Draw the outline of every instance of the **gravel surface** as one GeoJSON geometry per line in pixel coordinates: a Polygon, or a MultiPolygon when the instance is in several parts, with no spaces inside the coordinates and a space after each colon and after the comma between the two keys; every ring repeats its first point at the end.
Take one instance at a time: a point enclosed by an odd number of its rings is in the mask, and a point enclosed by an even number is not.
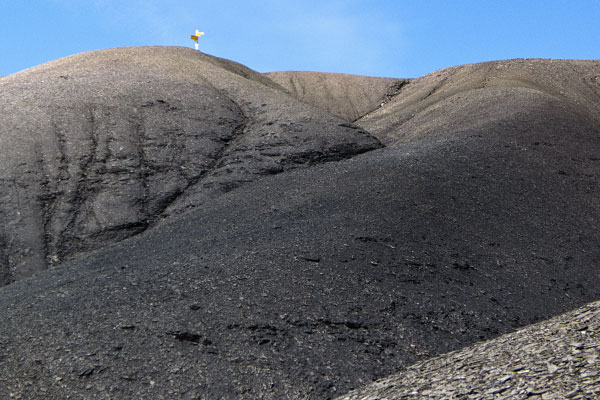
{"type": "Polygon", "coordinates": [[[431,399],[534,399],[538,400],[561,399],[600,399],[600,302],[594,302],[576,310],[489,341],[438,357],[414,364],[401,373],[387,378],[338,399],[340,400],[431,399]]]}
{"type": "MultiPolygon", "coordinates": [[[[16,278],[13,265],[44,270],[0,287],[0,398],[195,399],[330,399],[425,360],[482,343],[494,355],[493,339],[518,342],[520,336],[501,336],[599,300],[600,132],[598,121],[598,62],[508,60],[514,79],[498,80],[489,64],[452,68],[407,83],[381,107],[353,124],[293,99],[276,83],[237,64],[185,49],[152,47],[109,50],[75,56],[0,79],[0,88],[16,100],[2,103],[0,143],[13,151],[2,153],[2,194],[0,264],[5,266],[5,283],[16,278]],[[142,112],[147,142],[129,140],[142,112]],[[84,80],[72,90],[51,88],[79,73],[84,80]],[[405,116],[405,95],[416,116],[428,124],[422,126],[405,116]],[[494,83],[481,89],[478,74],[461,73],[467,67],[494,83]],[[130,217],[149,222],[131,231],[130,217]],[[53,263],[55,247],[70,255],[53,263]],[[187,167],[197,172],[197,180],[185,180],[187,167]],[[34,97],[47,93],[47,111],[34,97]],[[182,188],[162,197],[181,178],[182,188]],[[173,130],[182,143],[168,141],[173,130]],[[97,143],[86,135],[99,132],[97,143]],[[91,120],[103,128],[90,130],[91,120]],[[43,264],[34,268],[36,253],[43,264]]],[[[589,335],[571,350],[591,355],[594,336],[589,335]]],[[[560,375],[567,371],[550,346],[546,353],[560,375]]],[[[526,381],[527,365],[507,383],[526,381]]],[[[575,376],[584,395],[589,376],[575,376]]],[[[487,380],[471,394],[488,393],[487,380]]],[[[532,375],[532,397],[539,394],[532,375]]]]}
{"type": "Polygon", "coordinates": [[[381,146],[378,140],[357,127],[289,97],[272,81],[236,63],[208,56],[190,49],[166,47],[112,49],[80,54],[36,67],[0,80],[0,147],[5,150],[0,155],[0,285],[22,278],[79,253],[99,248],[143,231],[161,218],[181,210],[199,206],[204,199],[264,176],[307,165],[346,158],[381,146]]]}
{"type": "Polygon", "coordinates": [[[512,126],[511,121],[516,118],[526,118],[530,124],[548,125],[541,117],[546,115],[549,104],[560,105],[561,109],[549,116],[560,119],[565,114],[572,114],[577,118],[597,124],[600,117],[600,63],[596,60],[570,60],[516,59],[459,66],[440,70],[420,78],[412,80],[386,105],[363,117],[357,123],[375,135],[388,145],[407,141],[437,132],[445,132],[459,130],[481,130],[505,128],[514,132],[536,131],[533,126],[512,126]]]}

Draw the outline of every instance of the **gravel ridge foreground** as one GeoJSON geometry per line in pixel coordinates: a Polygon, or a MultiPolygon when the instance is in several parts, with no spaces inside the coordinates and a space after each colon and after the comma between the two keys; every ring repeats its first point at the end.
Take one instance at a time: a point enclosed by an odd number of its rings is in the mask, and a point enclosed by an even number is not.
{"type": "Polygon", "coordinates": [[[538,400],[563,399],[596,399],[600,397],[600,302],[594,302],[576,310],[489,341],[414,364],[404,371],[338,398],[338,400],[462,399],[534,399],[538,400]]]}

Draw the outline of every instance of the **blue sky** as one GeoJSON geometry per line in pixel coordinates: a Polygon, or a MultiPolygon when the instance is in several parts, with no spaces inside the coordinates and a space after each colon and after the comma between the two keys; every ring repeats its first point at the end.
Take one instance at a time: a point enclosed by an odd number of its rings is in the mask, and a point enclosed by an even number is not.
{"type": "Polygon", "coordinates": [[[0,75],[5,75],[55,59],[85,51],[122,46],[161,45],[194,46],[189,37],[196,29],[207,32],[200,40],[200,51],[239,62],[261,72],[280,70],[308,70],[394,77],[417,77],[441,68],[459,64],[519,57],[566,58],[600,58],[600,0],[510,0],[448,1],[326,0],[316,1],[260,0],[248,1],[214,0],[169,1],[160,0],[0,0],[0,75]]]}

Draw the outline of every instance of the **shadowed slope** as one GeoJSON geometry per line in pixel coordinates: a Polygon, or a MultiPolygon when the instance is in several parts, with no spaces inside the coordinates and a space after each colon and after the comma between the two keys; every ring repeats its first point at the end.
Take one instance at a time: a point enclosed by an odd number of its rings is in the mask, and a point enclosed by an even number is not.
{"type": "MultiPolygon", "coordinates": [[[[498,96],[495,110],[509,110],[507,119],[488,118],[476,125],[449,102],[449,115],[459,116],[457,128],[423,131],[410,140],[392,127],[380,135],[394,145],[347,159],[283,172],[204,200],[203,206],[170,218],[136,236],[55,269],[0,288],[0,397],[49,398],[82,397],[135,398],[328,399],[396,372],[416,362],[507,333],[600,298],[600,235],[597,228],[600,217],[600,127],[586,108],[536,89],[530,96],[519,97],[519,113],[508,96],[498,96]]],[[[475,106],[478,91],[465,90],[464,101],[475,106]]],[[[378,114],[402,97],[404,90],[378,114]]],[[[569,71],[567,81],[579,77],[569,71]]],[[[291,108],[281,107],[281,117],[291,108]]]]}
{"type": "Polygon", "coordinates": [[[0,79],[0,148],[5,149],[0,156],[0,284],[28,275],[75,253],[117,241],[143,230],[164,213],[200,204],[205,197],[256,179],[260,175],[274,174],[297,166],[348,157],[380,146],[378,141],[359,129],[316,109],[311,108],[287,96],[270,80],[238,64],[182,48],[149,47],[114,49],[82,54],[59,60],[0,79]]]}
{"type": "MultiPolygon", "coordinates": [[[[529,188],[521,187],[517,196],[533,196],[539,186],[551,191],[555,184],[541,178],[545,171],[554,170],[557,175],[568,178],[566,184],[582,188],[588,193],[595,192],[600,169],[600,61],[508,60],[445,69],[415,80],[404,87],[402,93],[383,107],[357,121],[388,145],[402,147],[407,141],[418,143],[426,138],[445,138],[472,136],[472,148],[461,153],[466,163],[474,161],[472,154],[480,152],[481,144],[477,141],[485,141],[486,163],[479,163],[487,174],[513,174],[515,187],[519,186],[518,180],[531,182],[529,188]]],[[[527,386],[539,388],[542,394],[543,379],[551,379],[545,374],[526,374],[505,384],[499,392],[494,373],[482,378],[479,373],[487,370],[485,364],[489,354],[481,349],[488,345],[471,348],[460,353],[417,365],[410,370],[359,391],[348,398],[357,399],[394,398],[452,398],[468,395],[474,398],[487,398],[486,393],[501,393],[502,398],[527,395],[527,386]],[[480,351],[474,362],[470,357],[469,373],[461,359],[465,354],[480,351]],[[460,376],[466,387],[452,380],[452,376],[460,376]],[[432,375],[429,365],[436,370],[438,375],[432,375]]],[[[569,340],[569,332],[559,331],[554,339],[543,337],[542,331],[548,324],[536,328],[540,353],[522,360],[526,368],[536,369],[534,364],[554,362],[548,354],[555,350],[561,355],[568,353],[565,349],[555,349],[548,343],[554,340],[569,340]]],[[[551,393],[557,398],[570,394],[585,397],[585,390],[598,391],[598,387],[584,379],[571,379],[568,375],[574,373],[562,370],[550,378],[562,386],[551,393]]],[[[515,344],[509,336],[489,344],[490,352],[519,354],[531,333],[529,329],[519,333],[515,344]]],[[[588,242],[581,251],[599,252],[600,242],[597,234],[590,232],[577,237],[588,242]]],[[[581,206],[591,212],[589,220],[598,221],[600,208],[595,200],[581,206]]],[[[599,261],[596,255],[590,264],[590,274],[597,277],[599,261]]],[[[569,215],[562,215],[557,225],[569,219],[569,215]]],[[[495,229],[496,219],[490,219],[490,229],[495,229]]],[[[517,365],[516,356],[506,368],[517,365]]],[[[560,216],[563,210],[556,208],[553,212],[560,216]]],[[[575,314],[562,319],[576,318],[575,314]]]]}
{"type": "Polygon", "coordinates": [[[595,302],[576,310],[496,339],[416,364],[399,374],[379,381],[345,396],[338,400],[419,399],[444,400],[465,398],[474,399],[512,399],[529,398],[552,399],[594,399],[600,397],[600,382],[598,375],[600,352],[600,302],[595,302]]]}
{"type": "Polygon", "coordinates": [[[305,71],[281,71],[263,74],[284,88],[295,97],[304,102],[326,110],[349,121],[353,121],[376,109],[386,102],[402,88],[409,81],[402,79],[371,77],[345,74],[313,72],[305,71]]]}

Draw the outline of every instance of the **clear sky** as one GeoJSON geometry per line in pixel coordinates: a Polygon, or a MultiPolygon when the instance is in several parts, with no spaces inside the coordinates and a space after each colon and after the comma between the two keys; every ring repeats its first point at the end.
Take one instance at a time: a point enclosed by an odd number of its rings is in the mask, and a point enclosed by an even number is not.
{"type": "Polygon", "coordinates": [[[307,70],[395,77],[416,77],[452,65],[500,59],[530,57],[553,58],[600,58],[600,0],[394,0],[244,0],[193,0],[187,1],[147,0],[0,0],[0,75],[6,75],[55,59],[85,51],[113,47],[147,45],[172,45],[194,47],[189,35],[198,29],[206,33],[200,40],[200,51],[239,62],[261,72],[280,70],[307,70]]]}

